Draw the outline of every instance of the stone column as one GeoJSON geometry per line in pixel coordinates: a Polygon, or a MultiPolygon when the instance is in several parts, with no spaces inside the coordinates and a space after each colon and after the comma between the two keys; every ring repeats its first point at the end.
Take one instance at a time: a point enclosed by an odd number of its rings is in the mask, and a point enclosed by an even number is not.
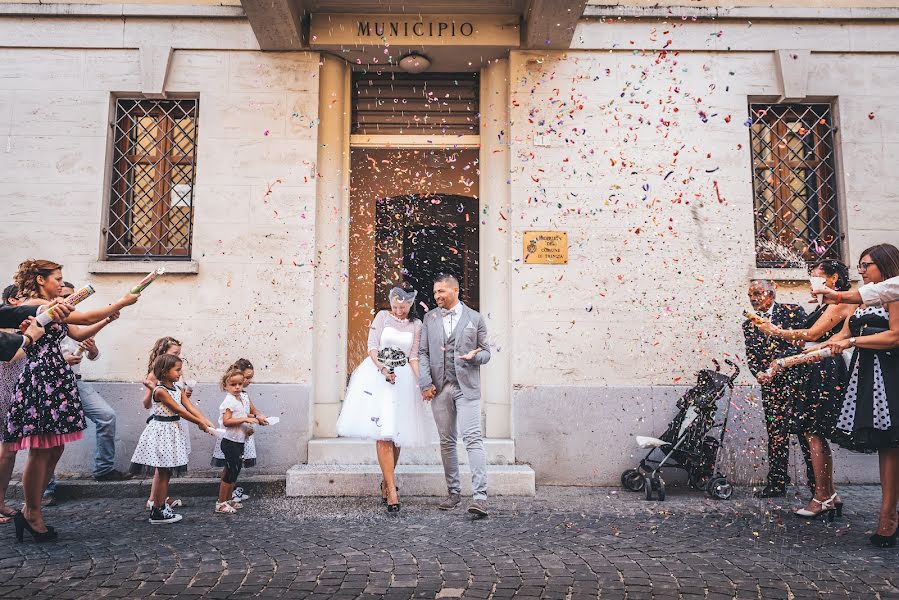
{"type": "Polygon", "coordinates": [[[480,286],[481,312],[486,320],[492,353],[491,361],[482,370],[482,394],[486,416],[486,436],[493,438],[511,438],[510,291],[510,260],[512,255],[510,221],[511,198],[510,172],[509,113],[510,103],[509,60],[500,59],[481,70],[480,107],[481,116],[480,177],[480,286]]]}
{"type": "Polygon", "coordinates": [[[315,231],[316,262],[315,267],[313,302],[314,344],[312,392],[313,404],[313,437],[336,437],[336,421],[339,414],[346,376],[347,280],[347,254],[349,163],[349,128],[350,110],[349,101],[350,73],[345,61],[323,55],[320,72],[319,109],[315,231]]]}

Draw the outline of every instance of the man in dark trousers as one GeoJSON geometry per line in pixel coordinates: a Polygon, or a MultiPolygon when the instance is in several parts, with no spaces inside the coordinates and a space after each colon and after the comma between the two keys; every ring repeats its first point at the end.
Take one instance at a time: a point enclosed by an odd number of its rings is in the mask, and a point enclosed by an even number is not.
{"type": "MultiPolygon", "coordinates": [[[[790,479],[787,473],[789,459],[790,413],[794,397],[798,390],[798,384],[792,381],[788,370],[782,371],[772,379],[765,373],[772,360],[800,353],[800,349],[784,340],[768,336],[755,327],[748,318],[742,325],[745,339],[747,358],[750,370],[762,386],[762,396],[768,439],[768,451],[769,469],[766,487],[755,495],[762,498],[783,497],[790,479]]],[[[753,280],[749,287],[749,298],[755,312],[761,317],[784,329],[797,329],[803,327],[806,317],[804,309],[796,305],[775,303],[776,287],[771,280],[753,280]]],[[[815,483],[808,444],[803,435],[798,437],[805,461],[810,485],[815,483]]]]}

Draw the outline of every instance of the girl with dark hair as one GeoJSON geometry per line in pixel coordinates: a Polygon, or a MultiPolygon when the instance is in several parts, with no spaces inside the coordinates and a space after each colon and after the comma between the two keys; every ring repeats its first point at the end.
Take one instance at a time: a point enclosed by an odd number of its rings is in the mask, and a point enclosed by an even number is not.
{"type": "MultiPolygon", "coordinates": [[[[16,536],[20,542],[26,529],[39,542],[54,541],[57,536],[56,530],[44,524],[41,508],[41,496],[67,443],[81,439],[86,423],[73,371],[63,356],[59,343],[68,335],[77,341],[83,341],[93,336],[125,307],[135,303],[140,296],[129,293],[114,304],[90,311],[72,311],[65,323],[49,323],[46,328],[46,335],[27,349],[27,357],[9,413],[4,439],[8,451],[30,450],[23,474],[25,505],[23,511],[15,514],[16,536]],[[71,324],[92,325],[82,329],[71,324]]],[[[62,265],[48,260],[26,260],[19,265],[15,281],[24,304],[41,305],[57,300],[63,285],[62,265]]]]}
{"type": "MultiPolygon", "coordinates": [[[[830,517],[842,515],[842,505],[833,482],[833,461],[831,449],[827,441],[831,436],[836,423],[837,412],[842,400],[845,365],[840,354],[804,367],[794,367],[789,370],[790,377],[794,378],[798,392],[794,399],[790,429],[792,433],[804,436],[808,443],[814,475],[813,497],[806,506],[793,514],[802,518],[830,517]]],[[[767,323],[759,326],[760,330],[771,336],[792,342],[802,347],[826,341],[841,331],[845,321],[852,313],[852,307],[847,305],[821,305],[807,317],[803,329],[782,329],[767,323]]],[[[823,278],[825,287],[843,292],[850,288],[848,267],[839,261],[825,260],[812,266],[810,276],[823,278]]],[[[774,363],[772,367],[773,372],[780,370],[774,363]]]]}
{"type": "Polygon", "coordinates": [[[152,413],[134,451],[131,470],[133,474],[154,475],[151,513],[149,519],[150,524],[165,524],[179,522],[182,517],[172,511],[171,506],[166,502],[169,482],[172,475],[181,475],[186,472],[190,450],[186,442],[185,428],[181,421],[182,419],[195,423],[203,432],[208,430],[208,419],[197,417],[183,406],[182,390],[175,385],[182,375],[182,362],[180,358],[171,354],[160,354],[153,363],[153,374],[158,383],[152,391],[152,413]]]}
{"type": "MultiPolygon", "coordinates": [[[[899,516],[896,511],[899,504],[899,303],[891,303],[887,308],[860,306],[846,322],[840,332],[822,345],[830,347],[836,354],[852,348],[845,393],[833,438],[835,442],[851,450],[879,454],[882,499],[877,532],[869,539],[873,545],[881,547],[895,547],[899,528],[899,516]]],[[[858,269],[865,283],[878,283],[889,278],[899,276],[899,249],[890,244],[880,244],[862,251],[858,269]]]]}
{"type": "MultiPolygon", "coordinates": [[[[164,336],[155,342],[149,356],[148,372],[143,383],[146,389],[143,399],[144,408],[149,409],[153,406],[152,393],[159,383],[154,374],[153,364],[161,356],[167,354],[180,358],[183,346],[179,340],[170,336],[164,336]]],[[[184,408],[196,418],[204,422],[208,428],[214,427],[213,423],[194,406],[190,399],[193,390],[180,382],[176,382],[176,386],[182,391],[181,403],[184,408]]],[[[155,477],[150,491],[150,497],[146,503],[146,510],[152,510],[156,481],[155,477]]],[[[176,508],[184,505],[180,499],[165,498],[165,502],[171,508],[176,508]]],[[[184,431],[186,446],[189,454],[191,450],[190,436],[186,427],[184,431]]]]}

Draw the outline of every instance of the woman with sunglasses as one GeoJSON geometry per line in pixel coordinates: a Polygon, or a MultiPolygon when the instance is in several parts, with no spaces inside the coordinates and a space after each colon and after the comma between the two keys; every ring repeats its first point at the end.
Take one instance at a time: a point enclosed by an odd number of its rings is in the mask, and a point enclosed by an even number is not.
{"type": "MultiPolygon", "coordinates": [[[[899,502],[899,303],[893,303],[883,307],[860,306],[846,322],[840,332],[822,345],[831,347],[835,354],[851,348],[852,354],[845,396],[832,440],[851,450],[879,454],[882,500],[877,531],[869,540],[877,547],[891,547],[896,545],[899,520],[897,509],[899,502]]],[[[879,244],[862,252],[858,270],[866,284],[877,283],[889,278],[899,276],[899,249],[890,244],[879,244]]]]}

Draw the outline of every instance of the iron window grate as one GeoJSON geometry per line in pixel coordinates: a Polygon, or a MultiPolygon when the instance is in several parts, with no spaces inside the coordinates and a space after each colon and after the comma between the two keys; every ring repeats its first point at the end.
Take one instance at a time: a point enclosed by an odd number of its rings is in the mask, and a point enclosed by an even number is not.
{"type": "Polygon", "coordinates": [[[830,104],[750,104],[750,132],[753,172],[754,217],[757,249],[756,260],[758,267],[794,267],[799,265],[787,264],[783,255],[799,255],[807,263],[823,259],[842,259],[842,236],[838,213],[833,116],[830,104]],[[779,255],[771,251],[771,243],[787,250],[779,255]]]}
{"type": "Polygon", "coordinates": [[[108,259],[145,259],[186,260],[190,258],[193,222],[193,198],[196,164],[198,99],[159,100],[122,98],[116,100],[116,115],[113,123],[114,147],[108,225],[106,229],[106,254],[108,259]]]}

